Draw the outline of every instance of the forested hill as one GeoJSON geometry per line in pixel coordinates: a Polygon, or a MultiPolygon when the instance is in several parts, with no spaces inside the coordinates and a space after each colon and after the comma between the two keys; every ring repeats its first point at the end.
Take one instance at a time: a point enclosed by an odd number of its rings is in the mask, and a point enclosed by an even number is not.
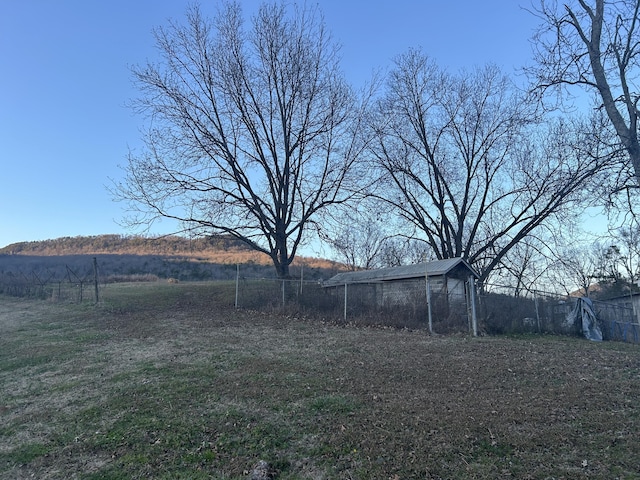
{"type": "Polygon", "coordinates": [[[113,234],[106,235],[69,237],[38,241],[15,243],[0,249],[0,254],[43,256],[103,254],[154,255],[206,256],[211,253],[230,252],[247,253],[251,251],[246,245],[238,240],[228,236],[215,236],[193,239],[177,236],[167,236],[156,238],[137,236],[125,236],[113,234]]]}
{"type": "MultiPolygon", "coordinates": [[[[25,271],[50,269],[52,264],[75,264],[80,261],[88,264],[85,257],[98,256],[106,271],[110,269],[118,273],[123,269],[130,273],[151,273],[161,276],[172,276],[186,279],[194,277],[191,272],[195,265],[249,265],[262,267],[270,273],[273,268],[271,260],[266,254],[252,250],[242,242],[229,236],[220,235],[192,239],[176,236],[151,237],[110,235],[67,237],[49,240],[15,243],[0,249],[0,272],[18,269],[25,271]],[[168,274],[164,266],[167,262],[189,264],[184,275],[179,275],[172,271],[168,274]],[[118,265],[127,264],[125,268],[118,265]]],[[[326,277],[345,268],[340,264],[326,259],[297,256],[292,266],[303,266],[317,270],[317,274],[326,277]]],[[[306,275],[312,276],[310,270],[306,275]]]]}

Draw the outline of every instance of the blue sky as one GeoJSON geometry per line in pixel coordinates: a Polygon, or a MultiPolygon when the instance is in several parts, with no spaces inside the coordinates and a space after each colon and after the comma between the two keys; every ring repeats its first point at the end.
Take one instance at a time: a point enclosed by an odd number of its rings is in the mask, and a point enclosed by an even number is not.
{"type": "MultiPolygon", "coordinates": [[[[0,247],[16,242],[71,236],[111,233],[131,234],[136,232],[123,229],[117,222],[124,216],[123,205],[113,201],[107,189],[110,178],[119,179],[128,150],[141,147],[139,130],[142,122],[124,105],[138,94],[131,83],[130,66],[155,59],[156,53],[151,32],[153,27],[166,25],[168,19],[182,20],[190,0],[3,0],[0,6],[0,247]]],[[[356,85],[364,84],[374,69],[388,67],[393,57],[412,47],[420,47],[440,65],[453,71],[493,62],[510,74],[531,60],[531,48],[529,40],[538,20],[522,8],[530,5],[529,0],[404,0],[382,1],[317,0],[330,31],[342,46],[343,68],[348,79],[356,85]]],[[[241,1],[247,15],[253,12],[260,0],[241,1]]],[[[165,222],[156,226],[152,233],[169,233],[173,226],[165,222]]],[[[202,0],[200,4],[205,13],[215,12],[215,2],[202,0]]]]}

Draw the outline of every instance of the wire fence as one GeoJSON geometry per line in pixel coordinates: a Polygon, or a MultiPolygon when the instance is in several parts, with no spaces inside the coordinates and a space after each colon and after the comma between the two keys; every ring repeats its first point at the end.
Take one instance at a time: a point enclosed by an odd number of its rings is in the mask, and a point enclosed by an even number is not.
{"type": "Polygon", "coordinates": [[[388,283],[377,282],[334,286],[325,286],[320,282],[310,282],[299,279],[254,279],[238,276],[236,283],[235,302],[236,307],[249,309],[282,308],[305,315],[335,322],[362,325],[375,325],[416,329],[420,328],[429,329],[435,333],[467,332],[473,329],[471,305],[468,291],[455,292],[427,291],[425,280],[407,283],[390,288],[388,283]]]}
{"type": "MultiPolygon", "coordinates": [[[[571,324],[568,320],[576,306],[578,297],[574,297],[536,290],[521,294],[515,295],[512,287],[500,285],[488,285],[487,291],[479,296],[479,313],[483,327],[488,334],[537,333],[548,334],[581,335],[581,325],[571,324]]],[[[597,320],[605,340],[611,340],[640,343],[640,327],[637,316],[630,302],[621,302],[592,300],[597,320]]]]}
{"type": "Polygon", "coordinates": [[[100,288],[98,264],[94,257],[94,261],[83,269],[66,265],[62,268],[39,270],[32,270],[27,273],[20,271],[14,271],[0,272],[0,293],[17,297],[28,297],[48,299],[61,302],[65,301],[81,303],[85,301],[99,302],[100,296],[100,288]]]}
{"type": "Polygon", "coordinates": [[[624,303],[617,303],[594,301],[595,311],[598,320],[603,334],[603,339],[635,343],[640,343],[640,324],[632,306],[624,303]]]}
{"type": "MultiPolygon", "coordinates": [[[[250,264],[246,269],[236,266],[235,290],[232,302],[236,308],[256,310],[276,310],[342,324],[371,325],[399,328],[424,329],[441,334],[468,332],[493,335],[526,333],[579,335],[579,326],[569,324],[567,320],[576,305],[576,298],[537,290],[524,292],[505,285],[485,285],[481,294],[477,295],[469,282],[459,281],[457,288],[431,288],[426,278],[397,282],[375,282],[345,285],[324,286],[322,281],[298,279],[257,278],[243,275],[244,270],[249,274],[255,272],[250,264]]],[[[119,279],[111,275],[103,277],[95,257],[92,263],[28,272],[0,272],[0,294],[25,297],[47,298],[53,301],[96,302],[100,300],[102,287],[106,282],[158,280],[155,275],[129,275],[119,279]]],[[[595,312],[604,339],[640,343],[640,325],[631,301],[610,302],[594,301],[595,312]]]]}
{"type": "MultiPolygon", "coordinates": [[[[473,332],[473,311],[475,306],[479,333],[492,335],[509,334],[536,334],[581,335],[581,327],[568,321],[576,305],[577,298],[555,293],[540,291],[518,292],[512,287],[500,285],[485,285],[485,291],[472,299],[472,290],[466,282],[462,291],[436,291],[428,289],[424,281],[400,282],[393,288],[383,282],[324,287],[321,282],[306,282],[302,280],[258,279],[237,277],[235,297],[235,307],[260,310],[265,308],[286,310],[331,321],[361,325],[379,325],[399,328],[430,329],[433,333],[446,334],[462,332],[473,332]]],[[[628,304],[594,301],[594,308],[604,339],[640,343],[640,325],[632,307],[628,304]]]]}

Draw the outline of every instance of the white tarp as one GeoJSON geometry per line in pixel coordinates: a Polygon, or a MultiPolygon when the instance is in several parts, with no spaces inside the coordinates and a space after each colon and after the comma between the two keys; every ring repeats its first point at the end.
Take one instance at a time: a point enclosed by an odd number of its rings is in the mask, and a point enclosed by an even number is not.
{"type": "Polygon", "coordinates": [[[594,309],[593,302],[588,298],[578,298],[574,309],[568,314],[567,321],[568,325],[579,328],[587,339],[594,341],[602,341],[603,339],[602,333],[597,323],[597,320],[594,309]]]}

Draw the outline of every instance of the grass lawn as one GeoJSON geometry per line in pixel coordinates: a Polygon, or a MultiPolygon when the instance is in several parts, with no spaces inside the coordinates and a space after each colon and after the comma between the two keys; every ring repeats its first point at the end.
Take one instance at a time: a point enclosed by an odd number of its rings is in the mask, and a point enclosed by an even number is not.
{"type": "Polygon", "coordinates": [[[59,304],[0,296],[0,479],[245,479],[259,459],[267,460],[277,471],[276,479],[640,479],[640,347],[621,343],[592,343],[578,338],[552,337],[472,338],[464,336],[429,336],[423,331],[345,327],[307,319],[230,308],[230,284],[155,284],[105,286],[100,305],[59,304]]]}

